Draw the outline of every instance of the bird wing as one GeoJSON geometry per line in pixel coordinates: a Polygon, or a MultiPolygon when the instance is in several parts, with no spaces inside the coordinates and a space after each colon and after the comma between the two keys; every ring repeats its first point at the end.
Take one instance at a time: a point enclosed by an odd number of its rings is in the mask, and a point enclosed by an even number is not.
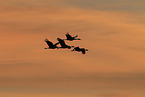
{"type": "Polygon", "coordinates": [[[67,39],[72,39],[72,36],[68,34],[66,34],[67,39]]]}
{"type": "Polygon", "coordinates": [[[53,43],[47,39],[45,39],[45,41],[49,47],[52,47],[53,45],[53,43]]]}

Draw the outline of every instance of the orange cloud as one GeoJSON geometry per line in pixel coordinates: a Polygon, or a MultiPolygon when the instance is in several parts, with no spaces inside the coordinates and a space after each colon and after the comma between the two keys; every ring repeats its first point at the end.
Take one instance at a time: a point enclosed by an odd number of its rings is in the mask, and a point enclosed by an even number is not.
{"type": "MultiPolygon", "coordinates": [[[[4,8],[1,10],[0,37],[0,52],[0,79],[1,77],[0,85],[4,87],[37,88],[48,88],[46,89],[54,88],[69,89],[71,88],[75,90],[77,88],[90,91],[97,87],[104,89],[102,91],[113,89],[111,90],[117,89],[120,91],[126,89],[131,91],[135,90],[138,92],[144,88],[142,76],[144,75],[145,66],[144,65],[145,50],[144,40],[145,30],[143,21],[144,17],[140,15],[130,14],[123,12],[117,12],[109,11],[111,12],[101,11],[87,10],[76,8],[72,8],[65,6],[67,9],[54,6],[46,7],[28,9],[13,9],[11,10],[4,8]],[[64,33],[69,32],[74,35],[78,34],[82,41],[67,42],[67,44],[88,48],[89,52],[85,55],[76,52],[72,52],[69,50],[43,50],[47,46],[44,42],[44,38],[48,38],[54,42],[57,42],[56,37],[65,38],[64,33]]],[[[106,97],[115,97],[115,94],[109,95],[109,93],[106,97]]],[[[91,96],[97,95],[94,91],[91,96]]],[[[0,95],[9,96],[3,93],[0,95]]],[[[52,96],[57,97],[57,95],[52,94],[52,96]]],[[[124,94],[128,96],[133,94],[124,94]]],[[[101,97],[105,97],[104,95],[99,95],[101,97]]],[[[123,94],[118,93],[118,96],[123,94]]],[[[29,94],[33,96],[36,94],[29,94]]],[[[17,95],[15,93],[11,95],[17,95]]],[[[67,95],[65,93],[63,97],[67,95]]],[[[74,95],[75,97],[80,96],[74,95]]],[[[86,94],[90,95],[91,93],[86,94]]],[[[27,97],[29,97],[28,93],[27,97]]]]}

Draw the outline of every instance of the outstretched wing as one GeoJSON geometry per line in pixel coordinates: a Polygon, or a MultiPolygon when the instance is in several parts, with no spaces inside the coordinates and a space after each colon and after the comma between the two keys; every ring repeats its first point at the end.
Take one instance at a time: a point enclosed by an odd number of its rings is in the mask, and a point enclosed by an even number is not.
{"type": "Polygon", "coordinates": [[[73,37],[68,33],[66,34],[65,34],[67,39],[72,39],[73,37]]]}
{"type": "Polygon", "coordinates": [[[53,43],[47,39],[45,39],[45,41],[49,47],[53,47],[53,43]]]}
{"type": "Polygon", "coordinates": [[[67,46],[64,40],[63,40],[59,38],[57,38],[57,39],[62,47],[66,47],[67,46]]]}

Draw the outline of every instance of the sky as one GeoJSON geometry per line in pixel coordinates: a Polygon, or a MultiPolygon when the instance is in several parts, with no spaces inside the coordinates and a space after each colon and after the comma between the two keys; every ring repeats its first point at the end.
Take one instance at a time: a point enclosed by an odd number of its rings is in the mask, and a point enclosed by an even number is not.
{"type": "Polygon", "coordinates": [[[145,59],[145,18],[145,1],[143,0],[71,0],[0,0],[0,72],[0,97],[144,97],[145,83],[145,59]],[[43,49],[48,46],[43,40],[47,38],[56,44],[58,37],[64,39],[67,32],[74,36],[76,35],[83,40],[79,41],[66,41],[67,44],[87,48],[89,51],[84,55],[67,49],[63,50],[47,50],[43,49]]]}

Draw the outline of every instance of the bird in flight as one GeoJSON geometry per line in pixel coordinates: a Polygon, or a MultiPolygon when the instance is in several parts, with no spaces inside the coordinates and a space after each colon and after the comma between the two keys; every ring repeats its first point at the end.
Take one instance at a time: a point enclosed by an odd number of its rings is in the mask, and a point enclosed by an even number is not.
{"type": "Polygon", "coordinates": [[[63,39],[59,38],[56,39],[58,40],[60,45],[62,46],[58,48],[65,48],[72,49],[70,48],[75,46],[70,46],[66,45],[65,41],[63,39]]]}
{"type": "Polygon", "coordinates": [[[67,49],[65,48],[70,49],[73,47],[74,47],[73,50],[70,51],[73,51],[82,52],[82,54],[85,54],[87,50],[88,52],[88,49],[82,48],[81,49],[78,45],[78,47],[72,46],[67,45],[64,40],[70,40],[68,41],[78,40],[82,40],[80,38],[76,38],[79,36],[77,35],[73,37],[68,33],[65,34],[67,39],[65,39],[57,38],[57,40],[58,42],[54,44],[50,41],[47,39],[45,39],[46,44],[47,42],[48,48],[44,48],[47,49],[57,49],[55,48],[59,49],[60,48],[67,49]],[[59,44],[61,47],[56,46],[59,44]]]}
{"type": "Polygon", "coordinates": [[[88,51],[88,49],[77,47],[76,47],[71,51],[75,51],[82,52],[83,55],[84,53],[85,55],[86,51],[88,51]]]}
{"type": "Polygon", "coordinates": [[[58,48],[56,49],[60,48],[56,46],[60,43],[59,42],[54,44],[50,41],[47,39],[43,40],[46,42],[49,47],[44,49],[53,49],[58,48]]]}
{"type": "Polygon", "coordinates": [[[66,40],[72,41],[75,40],[82,40],[80,38],[76,38],[79,36],[77,35],[73,37],[68,33],[67,33],[65,34],[67,39],[63,39],[66,40]]]}

